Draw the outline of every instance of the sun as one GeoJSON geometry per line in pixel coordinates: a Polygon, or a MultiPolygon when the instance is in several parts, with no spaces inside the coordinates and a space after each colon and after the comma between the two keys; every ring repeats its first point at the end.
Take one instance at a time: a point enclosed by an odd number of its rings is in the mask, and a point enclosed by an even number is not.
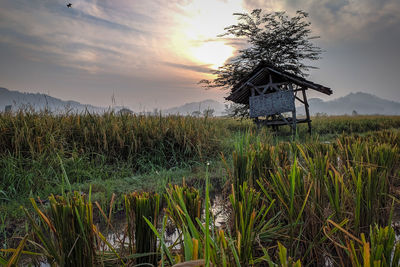
{"type": "Polygon", "coordinates": [[[234,56],[237,48],[233,45],[232,46],[226,38],[219,38],[218,36],[225,32],[224,28],[237,22],[236,18],[231,14],[243,10],[241,0],[225,0],[221,1],[205,0],[194,0],[190,1],[181,1],[184,3],[179,6],[181,12],[173,16],[174,28],[169,36],[169,52],[166,56],[170,62],[172,57],[175,62],[179,62],[185,65],[202,65],[214,70],[224,65],[228,59],[234,56]]]}
{"type": "Polygon", "coordinates": [[[214,42],[205,42],[198,46],[194,46],[190,48],[190,54],[193,60],[202,64],[206,65],[210,65],[210,68],[217,69],[223,65],[229,58],[233,56],[234,48],[222,42],[212,41],[214,42]]]}

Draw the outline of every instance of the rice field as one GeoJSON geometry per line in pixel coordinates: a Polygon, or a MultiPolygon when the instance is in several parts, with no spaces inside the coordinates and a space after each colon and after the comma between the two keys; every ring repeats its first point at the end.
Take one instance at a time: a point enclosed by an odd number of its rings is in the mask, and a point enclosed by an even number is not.
{"type": "Polygon", "coordinates": [[[199,118],[175,116],[151,116],[72,114],[54,116],[47,113],[31,114],[30,113],[0,114],[0,198],[1,212],[0,243],[0,264],[8,266],[46,263],[52,266],[327,266],[400,266],[399,224],[400,220],[400,117],[378,116],[349,116],[313,118],[313,136],[307,136],[305,126],[300,126],[294,140],[288,135],[289,129],[283,129],[278,133],[256,128],[251,122],[222,118],[199,118]],[[127,176],[142,175],[145,186],[126,184],[127,176]],[[96,197],[101,184],[117,186],[105,191],[110,195],[100,198],[96,197]],[[150,182],[159,179],[160,172],[173,170],[165,175],[172,176],[153,186],[150,182]],[[23,206],[19,212],[13,210],[19,203],[23,206]],[[189,170],[181,176],[181,169],[189,170]],[[119,186],[124,188],[113,192],[119,186]]]}

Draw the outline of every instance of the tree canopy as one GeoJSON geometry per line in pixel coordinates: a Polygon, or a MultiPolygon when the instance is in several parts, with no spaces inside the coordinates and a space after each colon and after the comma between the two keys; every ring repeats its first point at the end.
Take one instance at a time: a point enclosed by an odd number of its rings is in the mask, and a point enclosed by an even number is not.
{"type": "Polygon", "coordinates": [[[220,35],[220,37],[227,37],[232,36],[246,41],[246,47],[238,51],[238,55],[214,72],[216,78],[212,80],[203,80],[199,82],[208,88],[219,87],[227,90],[236,84],[256,67],[261,61],[265,61],[278,68],[301,76],[306,76],[309,69],[314,67],[305,64],[308,62],[319,59],[322,50],[311,41],[319,36],[311,36],[310,22],[308,20],[308,14],[303,11],[297,11],[295,16],[290,17],[284,12],[265,13],[260,9],[256,9],[249,13],[234,13],[238,18],[237,24],[229,26],[225,28],[226,32],[220,35]]]}

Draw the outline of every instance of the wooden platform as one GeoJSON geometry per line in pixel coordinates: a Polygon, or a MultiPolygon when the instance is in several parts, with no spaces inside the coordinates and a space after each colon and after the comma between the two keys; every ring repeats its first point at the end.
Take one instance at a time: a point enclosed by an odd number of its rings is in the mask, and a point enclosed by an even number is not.
{"type": "MultiPolygon", "coordinates": [[[[268,126],[278,126],[289,125],[288,122],[291,123],[293,123],[293,119],[291,118],[286,118],[287,121],[279,120],[267,121],[269,120],[260,120],[257,122],[256,123],[261,126],[261,125],[268,126]]],[[[312,121],[306,118],[304,119],[296,119],[296,124],[301,123],[307,123],[312,121]]]]}

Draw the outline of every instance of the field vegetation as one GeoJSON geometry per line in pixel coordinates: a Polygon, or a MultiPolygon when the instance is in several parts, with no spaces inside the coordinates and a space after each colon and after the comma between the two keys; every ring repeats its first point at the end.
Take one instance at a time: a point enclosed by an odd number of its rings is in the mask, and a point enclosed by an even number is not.
{"type": "Polygon", "coordinates": [[[294,140],[290,135],[290,129],[282,129],[278,132],[256,128],[250,121],[225,118],[200,118],[177,116],[168,116],[69,114],[56,116],[48,113],[20,113],[0,115],[0,264],[38,264],[43,260],[53,266],[135,266],[201,266],[396,266],[400,265],[400,246],[396,232],[399,219],[400,157],[400,117],[380,116],[348,116],[332,117],[322,116],[313,118],[313,134],[309,136],[305,125],[300,125],[294,140]]]}

